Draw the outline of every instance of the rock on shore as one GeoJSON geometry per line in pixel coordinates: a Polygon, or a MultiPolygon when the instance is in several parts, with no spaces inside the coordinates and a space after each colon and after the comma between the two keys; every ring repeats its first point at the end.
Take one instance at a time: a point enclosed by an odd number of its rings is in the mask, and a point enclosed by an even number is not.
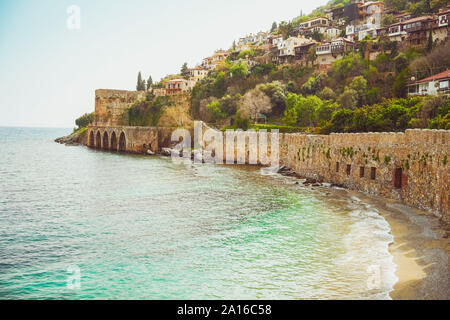
{"type": "Polygon", "coordinates": [[[83,128],[67,136],[55,139],[55,142],[62,144],[64,144],[70,146],[84,145],[86,144],[86,140],[87,128],[83,128]]]}

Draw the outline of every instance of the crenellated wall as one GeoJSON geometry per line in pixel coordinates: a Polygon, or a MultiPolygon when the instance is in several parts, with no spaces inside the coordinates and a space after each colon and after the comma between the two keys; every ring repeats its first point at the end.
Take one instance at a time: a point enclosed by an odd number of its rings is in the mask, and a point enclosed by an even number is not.
{"type": "Polygon", "coordinates": [[[133,105],[136,101],[145,99],[146,91],[129,91],[121,90],[99,89],[95,93],[95,120],[97,125],[119,126],[124,125],[123,120],[123,116],[126,110],[133,105]]]}

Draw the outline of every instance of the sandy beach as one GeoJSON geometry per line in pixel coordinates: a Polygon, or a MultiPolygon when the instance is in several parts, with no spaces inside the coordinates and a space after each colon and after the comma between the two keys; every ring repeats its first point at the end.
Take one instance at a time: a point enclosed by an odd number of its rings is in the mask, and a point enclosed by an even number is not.
{"type": "Polygon", "coordinates": [[[346,191],[367,203],[376,205],[379,212],[386,220],[390,224],[394,242],[389,249],[397,266],[396,274],[398,281],[390,295],[393,300],[450,300],[450,281],[449,262],[448,258],[450,254],[450,225],[441,221],[432,214],[406,206],[397,201],[367,195],[353,191],[346,191]]]}

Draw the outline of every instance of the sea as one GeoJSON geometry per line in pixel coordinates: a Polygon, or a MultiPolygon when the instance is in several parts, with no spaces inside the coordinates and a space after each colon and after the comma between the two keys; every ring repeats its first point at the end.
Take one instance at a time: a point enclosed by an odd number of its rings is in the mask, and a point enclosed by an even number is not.
{"type": "Polygon", "coordinates": [[[390,226],[375,207],[346,192],[330,187],[306,187],[297,179],[262,172],[257,166],[219,165],[174,162],[169,158],[98,151],[81,146],[69,147],[55,143],[54,139],[71,133],[71,129],[25,128],[0,127],[0,299],[53,300],[101,300],[258,299],[291,300],[314,299],[389,299],[396,281],[396,267],[388,247],[393,241],[390,226]]]}

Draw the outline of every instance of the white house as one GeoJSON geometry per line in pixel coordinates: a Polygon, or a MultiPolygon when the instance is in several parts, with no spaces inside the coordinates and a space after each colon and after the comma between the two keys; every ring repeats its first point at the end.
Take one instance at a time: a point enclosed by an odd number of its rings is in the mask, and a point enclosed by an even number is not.
{"type": "Polygon", "coordinates": [[[450,93],[450,68],[448,70],[424,79],[418,81],[414,81],[414,82],[408,85],[408,96],[421,96],[432,95],[436,96],[440,94],[449,95],[450,93]]]}

